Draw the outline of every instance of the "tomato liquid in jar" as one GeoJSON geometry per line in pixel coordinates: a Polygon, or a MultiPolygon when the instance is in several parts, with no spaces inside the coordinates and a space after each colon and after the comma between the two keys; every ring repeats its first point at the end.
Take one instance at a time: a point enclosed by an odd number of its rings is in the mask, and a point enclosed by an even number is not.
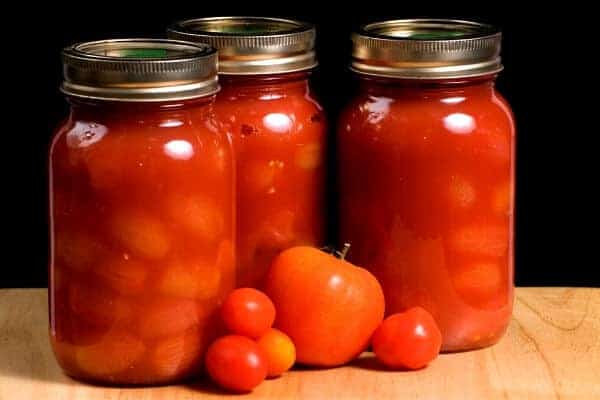
{"type": "Polygon", "coordinates": [[[218,17],[183,21],[170,28],[168,36],[179,39],[208,43],[219,49],[219,74],[222,87],[216,109],[220,121],[229,127],[236,152],[237,176],[237,200],[238,286],[259,286],[272,260],[280,251],[295,245],[323,245],[325,225],[324,216],[326,122],[323,110],[312,94],[308,80],[310,71],[316,64],[314,49],[315,31],[312,25],[295,21],[270,18],[218,17]]]}
{"type": "Polygon", "coordinates": [[[218,90],[215,49],[173,41],[125,39],[78,44],[64,50],[65,80],[63,87],[71,105],[71,113],[53,138],[50,154],[51,253],[49,298],[51,344],[60,365],[67,374],[78,379],[114,384],[159,384],[177,381],[200,372],[203,354],[210,340],[219,333],[214,316],[220,302],[235,285],[234,236],[234,171],[231,145],[225,132],[219,131],[213,115],[214,93],[218,90]]]}
{"type": "Polygon", "coordinates": [[[434,316],[443,334],[443,351],[469,350],[493,344],[502,336],[510,319],[513,299],[513,213],[515,130],[510,108],[494,87],[494,78],[501,68],[499,57],[500,33],[488,26],[468,22],[435,20],[399,20],[367,25],[354,37],[354,59],[352,68],[358,75],[358,92],[343,112],[338,127],[340,240],[353,244],[348,259],[374,272],[382,285],[386,299],[386,313],[390,314],[421,305],[434,316]]]}

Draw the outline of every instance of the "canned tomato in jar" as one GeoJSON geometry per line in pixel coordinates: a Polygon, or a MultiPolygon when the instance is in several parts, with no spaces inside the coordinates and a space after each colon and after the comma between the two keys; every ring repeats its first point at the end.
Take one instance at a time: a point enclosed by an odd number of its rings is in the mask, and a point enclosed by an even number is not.
{"type": "Polygon", "coordinates": [[[222,89],[218,96],[216,109],[219,120],[230,129],[237,158],[237,229],[239,286],[260,286],[272,259],[281,251],[295,245],[323,245],[325,226],[325,166],[326,122],[322,107],[315,98],[309,82],[310,75],[317,63],[314,48],[316,32],[312,24],[284,19],[252,17],[215,17],[182,21],[169,28],[168,35],[173,38],[211,44],[219,50],[219,73],[222,89]]]}
{"type": "Polygon", "coordinates": [[[74,378],[106,383],[131,384],[156,384],[176,381],[198,372],[208,341],[218,333],[213,318],[220,301],[235,285],[234,240],[234,172],[231,146],[226,133],[219,130],[213,114],[213,102],[218,89],[216,51],[208,46],[168,40],[120,39],[77,44],[63,50],[64,80],[62,88],[71,106],[70,114],[54,135],[50,152],[50,202],[51,248],[49,303],[50,307],[50,338],[55,355],[64,371],[74,378]]]}
{"type": "Polygon", "coordinates": [[[443,351],[454,351],[478,348],[495,343],[506,329],[511,313],[513,297],[513,272],[515,129],[511,109],[495,87],[495,78],[502,69],[500,58],[501,33],[491,26],[467,21],[437,20],[395,20],[368,24],[353,35],[352,69],[356,74],[358,90],[344,110],[338,124],[340,239],[353,244],[349,260],[371,270],[379,279],[385,292],[387,313],[391,314],[413,306],[423,306],[435,317],[443,334],[443,351]]]}

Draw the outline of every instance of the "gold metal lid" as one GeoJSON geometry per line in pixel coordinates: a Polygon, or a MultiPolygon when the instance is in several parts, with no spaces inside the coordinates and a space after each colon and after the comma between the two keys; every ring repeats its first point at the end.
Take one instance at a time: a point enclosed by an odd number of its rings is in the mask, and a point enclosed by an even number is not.
{"type": "Polygon", "coordinates": [[[218,49],[219,57],[219,73],[235,75],[251,75],[285,73],[305,70],[313,68],[317,65],[316,56],[314,49],[316,32],[313,24],[286,19],[259,17],[212,17],[187,20],[176,23],[168,28],[167,35],[170,38],[209,44],[218,49]]]}
{"type": "Polygon", "coordinates": [[[164,39],[116,39],[81,43],[65,48],[62,53],[64,80],[61,90],[68,95],[87,98],[117,101],[152,102],[172,100],[182,100],[211,95],[218,91],[216,50],[210,46],[164,39]]]}
{"type": "Polygon", "coordinates": [[[501,32],[493,26],[469,21],[434,19],[407,19],[383,21],[365,25],[352,35],[353,47],[351,69],[357,73],[376,76],[412,79],[441,79],[470,77],[493,74],[502,70],[500,55],[501,39],[501,32]]]}

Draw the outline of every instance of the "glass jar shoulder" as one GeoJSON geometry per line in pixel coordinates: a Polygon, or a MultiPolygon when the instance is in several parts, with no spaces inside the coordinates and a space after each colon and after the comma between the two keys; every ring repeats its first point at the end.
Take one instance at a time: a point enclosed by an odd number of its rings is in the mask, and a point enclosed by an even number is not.
{"type": "Polygon", "coordinates": [[[217,100],[215,106],[217,117],[230,131],[234,138],[244,137],[271,138],[278,141],[287,140],[301,141],[317,139],[325,135],[326,127],[326,117],[322,107],[307,87],[305,90],[278,88],[250,91],[241,88],[237,89],[233,87],[225,90],[217,96],[217,100]]]}
{"type": "Polygon", "coordinates": [[[514,122],[511,110],[506,101],[491,85],[474,89],[459,88],[446,90],[421,90],[417,89],[375,90],[361,92],[346,106],[341,115],[339,126],[340,133],[367,135],[371,134],[384,139],[388,134],[391,139],[409,135],[421,135],[425,132],[464,135],[492,132],[508,136],[514,135],[514,122]]]}
{"type": "Polygon", "coordinates": [[[204,108],[188,108],[170,111],[144,110],[128,110],[128,107],[117,107],[112,109],[90,109],[84,110],[73,108],[69,117],[59,125],[55,132],[51,147],[51,154],[62,151],[67,151],[72,154],[79,153],[89,153],[104,147],[110,147],[112,151],[117,151],[119,147],[133,156],[137,153],[146,152],[154,153],[154,157],[175,159],[182,161],[192,158],[197,151],[206,151],[206,143],[227,142],[224,130],[220,127],[212,111],[204,108]]]}
{"type": "Polygon", "coordinates": [[[226,132],[220,128],[212,112],[199,108],[185,108],[168,111],[158,111],[154,110],[129,112],[123,110],[79,109],[75,107],[68,118],[57,130],[50,149],[51,170],[54,175],[80,175],[86,177],[94,188],[101,189],[124,186],[129,187],[154,187],[158,184],[175,185],[185,180],[191,181],[204,172],[215,176],[203,178],[216,180],[231,173],[232,168],[232,153],[226,132]]]}

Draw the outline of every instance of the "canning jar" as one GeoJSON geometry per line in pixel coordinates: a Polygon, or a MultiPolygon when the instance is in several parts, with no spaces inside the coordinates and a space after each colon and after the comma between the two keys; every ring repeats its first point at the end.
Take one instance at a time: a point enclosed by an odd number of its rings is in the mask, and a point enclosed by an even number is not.
{"type": "Polygon", "coordinates": [[[324,199],[326,125],[325,116],[310,87],[309,76],[316,63],[314,48],[315,30],[311,24],[288,20],[269,18],[218,17],[189,20],[176,24],[169,29],[169,37],[211,44],[219,50],[219,75],[222,88],[216,109],[219,119],[228,126],[232,135],[237,165],[237,200],[238,286],[259,286],[272,260],[281,250],[296,245],[321,245],[324,238],[324,199]]]}
{"type": "Polygon", "coordinates": [[[60,365],[67,374],[78,379],[115,384],[156,384],[176,381],[198,372],[207,342],[218,333],[213,318],[221,300],[235,285],[234,238],[234,171],[231,145],[225,131],[220,131],[213,115],[214,96],[218,89],[216,70],[216,51],[210,47],[163,40],[123,39],[82,43],[67,48],[62,52],[65,78],[62,88],[71,106],[70,114],[54,135],[50,152],[50,203],[51,249],[49,302],[51,344],[60,365]]]}
{"type": "Polygon", "coordinates": [[[499,57],[501,33],[491,26],[463,21],[431,20],[397,20],[369,24],[353,35],[353,59],[351,68],[357,77],[358,91],[343,111],[338,127],[340,240],[353,244],[348,259],[374,272],[385,292],[387,315],[415,306],[424,307],[435,317],[443,333],[443,351],[469,350],[493,344],[502,336],[510,319],[513,295],[513,230],[515,149],[515,126],[509,106],[495,88],[494,80],[502,68],[499,57]]]}

